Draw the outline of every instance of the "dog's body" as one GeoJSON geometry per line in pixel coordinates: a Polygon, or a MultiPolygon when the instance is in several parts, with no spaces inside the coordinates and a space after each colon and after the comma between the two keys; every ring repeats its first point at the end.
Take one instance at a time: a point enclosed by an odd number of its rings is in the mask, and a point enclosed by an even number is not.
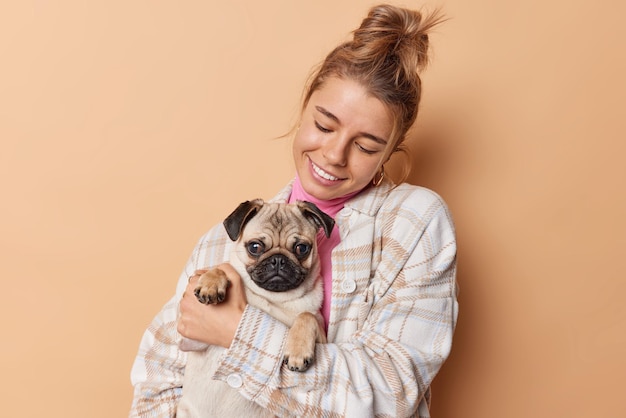
{"type": "MultiPolygon", "coordinates": [[[[283,355],[286,366],[292,371],[305,371],[314,357],[315,342],[326,342],[319,311],[323,297],[323,292],[317,255],[316,238],[319,228],[323,227],[328,237],[334,224],[333,220],[312,204],[305,202],[293,204],[266,203],[258,199],[240,205],[224,222],[229,237],[236,242],[230,255],[230,263],[241,276],[248,303],[262,310],[290,327],[283,355]]],[[[181,349],[202,351],[189,351],[183,386],[183,394],[177,410],[177,417],[218,417],[245,416],[264,417],[273,415],[255,403],[247,400],[227,383],[212,379],[225,348],[208,345],[183,339],[181,349]]],[[[224,298],[229,281],[221,270],[214,269],[202,274],[195,293],[201,303],[220,303],[224,298]]],[[[235,377],[234,386],[239,383],[235,377]]]]}

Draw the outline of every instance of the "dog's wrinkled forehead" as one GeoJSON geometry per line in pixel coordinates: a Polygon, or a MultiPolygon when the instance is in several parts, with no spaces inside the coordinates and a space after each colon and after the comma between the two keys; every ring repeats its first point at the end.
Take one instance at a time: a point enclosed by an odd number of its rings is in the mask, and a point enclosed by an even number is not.
{"type": "Polygon", "coordinates": [[[314,238],[317,233],[317,227],[303,215],[302,211],[298,209],[295,205],[282,205],[275,203],[266,203],[259,211],[257,215],[252,218],[244,230],[244,235],[263,233],[273,237],[281,241],[295,235],[302,235],[314,238]]]}
{"type": "Polygon", "coordinates": [[[328,238],[334,226],[334,220],[312,203],[304,201],[299,201],[295,204],[275,203],[264,203],[262,199],[255,200],[243,202],[224,220],[223,224],[230,239],[234,241],[240,240],[243,230],[250,231],[246,227],[249,222],[254,225],[253,229],[266,229],[270,231],[279,231],[279,234],[292,234],[300,230],[307,236],[314,236],[321,227],[328,238]],[[263,228],[264,222],[267,228],[263,228]]]}

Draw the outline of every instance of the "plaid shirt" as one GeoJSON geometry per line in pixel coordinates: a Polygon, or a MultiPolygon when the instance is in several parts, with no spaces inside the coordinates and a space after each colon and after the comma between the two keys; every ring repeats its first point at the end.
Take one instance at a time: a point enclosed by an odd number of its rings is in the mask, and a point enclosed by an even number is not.
{"type": "MultiPolygon", "coordinates": [[[[317,344],[314,364],[304,373],[292,372],[282,365],[282,351],[288,328],[258,308],[247,306],[234,339],[212,378],[231,383],[242,396],[259,404],[278,416],[339,417],[429,417],[429,386],[450,352],[457,317],[456,282],[456,247],[454,226],[446,205],[438,195],[424,188],[403,184],[394,188],[388,181],[377,187],[369,188],[349,201],[336,217],[342,241],[332,252],[332,300],[328,331],[328,344],[317,344]]],[[[176,345],[180,337],[176,330],[177,304],[194,270],[227,261],[231,244],[222,226],[218,225],[201,238],[179,279],[176,295],[163,307],[145,332],[131,372],[131,379],[135,389],[130,417],[174,417],[181,392],[186,356],[176,345]]],[[[286,201],[292,189],[288,185],[274,200],[286,201]]]]}

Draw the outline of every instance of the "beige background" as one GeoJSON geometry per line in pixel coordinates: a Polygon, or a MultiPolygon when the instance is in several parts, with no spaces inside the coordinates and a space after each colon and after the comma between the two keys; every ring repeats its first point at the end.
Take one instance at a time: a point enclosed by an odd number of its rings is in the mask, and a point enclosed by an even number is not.
{"type": "MultiPolygon", "coordinates": [[[[245,198],[270,197],[293,176],[288,140],[276,140],[294,121],[302,85],[310,67],[360,22],[372,1],[196,1],[44,0],[0,2],[0,262],[1,291],[0,395],[4,417],[125,417],[132,397],[128,374],[143,330],[174,289],[177,278],[197,238],[245,198]]],[[[434,417],[626,417],[624,398],[626,319],[624,259],[626,246],[624,138],[626,84],[625,3],[615,0],[442,0],[426,6],[442,6],[451,19],[433,35],[433,62],[424,77],[425,92],[416,134],[410,144],[415,166],[411,182],[434,188],[449,202],[458,227],[461,312],[452,355],[434,384],[434,417]]]]}

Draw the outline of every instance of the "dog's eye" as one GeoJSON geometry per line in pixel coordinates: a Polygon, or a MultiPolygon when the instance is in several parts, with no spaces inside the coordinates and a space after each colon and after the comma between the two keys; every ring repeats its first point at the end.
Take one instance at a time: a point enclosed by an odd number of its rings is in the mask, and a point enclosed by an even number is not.
{"type": "Polygon", "coordinates": [[[310,252],[312,247],[308,244],[304,243],[299,243],[294,246],[294,249],[293,253],[299,258],[303,258],[307,256],[310,252]]]}
{"type": "Polygon", "coordinates": [[[247,244],[247,250],[250,255],[254,257],[257,257],[261,255],[265,250],[265,246],[262,242],[258,241],[252,241],[247,244]]]}

